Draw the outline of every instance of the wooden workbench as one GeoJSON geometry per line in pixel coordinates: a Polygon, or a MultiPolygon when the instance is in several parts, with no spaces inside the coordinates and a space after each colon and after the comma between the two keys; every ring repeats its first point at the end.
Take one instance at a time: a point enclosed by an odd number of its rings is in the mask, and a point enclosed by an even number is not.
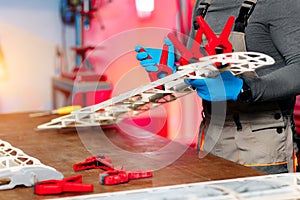
{"type": "MultiPolygon", "coordinates": [[[[199,155],[197,150],[169,140],[134,127],[130,125],[122,124],[118,127],[102,128],[71,129],[65,130],[50,130],[38,131],[34,130],[37,125],[47,122],[55,116],[35,118],[29,118],[27,113],[16,113],[12,114],[4,114],[0,115],[0,139],[8,142],[13,146],[22,150],[27,154],[38,159],[44,164],[48,165],[55,168],[67,177],[80,174],[83,176],[83,182],[94,184],[94,193],[100,193],[171,185],[187,183],[208,181],[260,175],[264,175],[264,173],[248,168],[209,154],[205,156],[199,155]],[[105,154],[111,158],[114,166],[123,165],[125,170],[149,169],[154,169],[153,177],[145,179],[133,180],[127,183],[113,186],[107,186],[99,184],[99,173],[103,171],[94,169],[77,172],[73,172],[73,164],[82,161],[91,156],[100,153],[105,154]]],[[[18,187],[14,189],[1,191],[0,199],[5,196],[5,199],[40,199],[71,196],[84,194],[72,193],[67,193],[59,195],[45,196],[41,196],[33,194],[33,188],[18,187]]]]}

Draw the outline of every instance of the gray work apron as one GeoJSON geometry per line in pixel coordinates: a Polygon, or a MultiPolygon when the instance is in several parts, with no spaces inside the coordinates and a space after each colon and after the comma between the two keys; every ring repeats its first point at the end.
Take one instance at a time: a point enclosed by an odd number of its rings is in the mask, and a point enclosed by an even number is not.
{"type": "Polygon", "coordinates": [[[220,117],[222,113],[211,113],[207,111],[208,106],[204,108],[203,115],[203,120],[200,126],[198,148],[204,151],[240,164],[261,170],[271,174],[271,173],[294,172],[293,155],[293,133],[292,128],[291,115],[283,115],[281,111],[275,102],[271,103],[249,104],[232,102],[228,102],[224,111],[224,118],[220,117]],[[223,122],[217,119],[224,119],[223,122]]]}
{"type": "MultiPolygon", "coordinates": [[[[271,174],[273,173],[294,172],[293,151],[293,136],[291,115],[283,115],[279,107],[276,102],[268,102],[249,104],[234,102],[226,102],[228,103],[216,112],[211,112],[207,106],[211,106],[213,104],[206,105],[204,102],[203,120],[200,126],[199,136],[198,149],[241,164],[247,166],[261,170],[271,174]]],[[[256,0],[247,0],[242,5],[243,9],[241,9],[233,31],[230,36],[230,40],[233,46],[234,52],[242,51],[246,51],[246,47],[244,35],[244,30],[248,22],[242,20],[248,20],[256,3],[256,0]]]]}

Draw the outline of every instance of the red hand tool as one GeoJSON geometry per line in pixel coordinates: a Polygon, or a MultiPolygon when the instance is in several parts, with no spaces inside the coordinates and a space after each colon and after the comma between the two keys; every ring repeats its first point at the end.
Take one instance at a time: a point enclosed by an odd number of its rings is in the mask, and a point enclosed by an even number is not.
{"type": "MultiPolygon", "coordinates": [[[[172,74],[172,70],[171,68],[167,66],[168,56],[168,47],[165,43],[163,46],[162,53],[160,59],[160,63],[156,65],[158,69],[158,71],[154,72],[148,72],[150,79],[152,82],[157,80],[162,77],[168,76],[168,75],[172,74]]],[[[143,48],[140,48],[140,52],[145,52],[147,51],[143,48]]],[[[148,59],[151,59],[151,57],[148,53],[148,59]]]]}
{"type": "Polygon", "coordinates": [[[34,193],[40,195],[60,194],[64,192],[92,192],[93,190],[93,184],[83,184],[82,181],[82,177],[83,176],[79,175],[78,176],[74,176],[60,180],[47,180],[36,183],[34,187],[34,193]]]}
{"type": "Polygon", "coordinates": [[[85,161],[74,164],[73,167],[74,171],[79,171],[89,169],[97,169],[110,170],[114,170],[114,166],[113,166],[109,157],[107,156],[101,155],[97,155],[99,156],[93,156],[86,159],[85,161]]]}
{"type": "Polygon", "coordinates": [[[129,180],[145,178],[152,177],[152,171],[130,171],[126,172],[125,170],[114,170],[110,171],[107,171],[100,174],[100,183],[104,185],[112,185],[129,182],[129,180]]]}

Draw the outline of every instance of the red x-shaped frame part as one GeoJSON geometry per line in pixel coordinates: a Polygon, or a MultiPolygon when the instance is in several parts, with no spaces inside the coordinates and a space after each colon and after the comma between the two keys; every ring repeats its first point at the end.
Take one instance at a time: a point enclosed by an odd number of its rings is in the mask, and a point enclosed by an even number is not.
{"type": "Polygon", "coordinates": [[[197,31],[201,30],[208,40],[206,46],[205,44],[205,49],[208,55],[217,55],[216,48],[220,48],[222,49],[222,53],[231,53],[232,51],[232,45],[229,39],[230,34],[233,27],[234,21],[234,17],[232,16],[229,17],[219,37],[216,36],[216,35],[206,22],[200,15],[196,19],[196,20],[200,27],[201,28],[197,31]]]}
{"type": "MultiPolygon", "coordinates": [[[[175,49],[179,51],[180,55],[179,62],[180,65],[186,65],[194,61],[196,61],[203,56],[200,50],[200,46],[202,42],[203,34],[207,38],[207,43],[204,48],[206,52],[209,56],[217,54],[216,49],[218,48],[222,50],[222,53],[228,53],[232,52],[232,45],[229,40],[229,37],[234,24],[234,17],[232,16],[229,17],[219,37],[217,36],[206,22],[202,16],[196,17],[196,22],[200,25],[196,32],[195,37],[191,49],[189,49],[176,37],[174,33],[169,33],[167,36],[173,44],[175,49]]],[[[166,76],[172,74],[172,70],[167,66],[168,54],[168,47],[164,44],[161,57],[160,62],[157,66],[159,71],[153,72],[149,72],[149,76],[152,82],[159,79],[162,74],[166,76]]],[[[145,52],[145,49],[141,48],[139,52],[145,52]]],[[[162,89],[161,85],[158,89],[162,89]]],[[[219,65],[217,62],[216,64],[218,67],[219,65]]],[[[151,58],[150,56],[147,58],[151,58]]]]}
{"type": "Polygon", "coordinates": [[[169,33],[167,37],[171,40],[174,45],[175,49],[179,51],[180,55],[179,62],[180,65],[185,65],[190,63],[194,59],[196,60],[204,56],[202,54],[200,51],[200,47],[202,40],[204,34],[207,40],[207,43],[204,48],[208,55],[217,55],[216,49],[218,48],[222,49],[222,53],[228,53],[232,52],[232,45],[229,40],[229,38],[234,22],[234,17],[232,16],[229,17],[219,37],[217,36],[203,18],[202,16],[197,16],[196,20],[199,25],[199,27],[196,33],[191,49],[189,49],[182,43],[178,40],[174,33],[169,33]]]}

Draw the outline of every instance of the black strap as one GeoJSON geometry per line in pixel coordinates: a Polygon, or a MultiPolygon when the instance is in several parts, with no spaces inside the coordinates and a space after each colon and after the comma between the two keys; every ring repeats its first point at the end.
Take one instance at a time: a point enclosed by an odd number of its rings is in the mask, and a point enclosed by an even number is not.
{"type": "Polygon", "coordinates": [[[239,14],[235,21],[235,25],[233,30],[237,32],[245,32],[245,29],[247,25],[248,20],[254,9],[256,4],[257,0],[248,0],[244,1],[241,8],[240,9],[239,14]]]}
{"type": "MultiPolygon", "coordinates": [[[[202,16],[204,18],[210,5],[211,5],[211,1],[213,0],[205,0],[201,2],[196,6],[195,13],[195,18],[198,16],[202,16]]],[[[193,24],[194,30],[197,30],[199,28],[199,24],[195,21],[197,20],[194,20],[193,24]]]]}

